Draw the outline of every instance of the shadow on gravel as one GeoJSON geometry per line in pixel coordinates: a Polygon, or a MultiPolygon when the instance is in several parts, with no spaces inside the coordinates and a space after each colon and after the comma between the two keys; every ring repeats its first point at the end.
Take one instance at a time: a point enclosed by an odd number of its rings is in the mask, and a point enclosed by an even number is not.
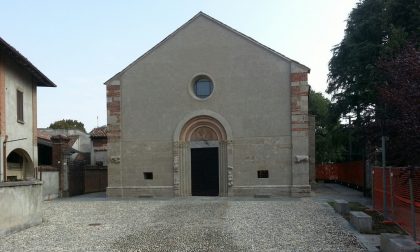
{"type": "Polygon", "coordinates": [[[203,204],[202,199],[195,202],[188,202],[180,201],[175,203],[158,209],[152,216],[151,225],[146,226],[139,231],[121,238],[112,244],[112,249],[123,251],[129,250],[144,251],[243,251],[244,249],[234,243],[232,231],[226,224],[224,220],[229,203],[227,201],[223,202],[209,202],[203,204]]]}

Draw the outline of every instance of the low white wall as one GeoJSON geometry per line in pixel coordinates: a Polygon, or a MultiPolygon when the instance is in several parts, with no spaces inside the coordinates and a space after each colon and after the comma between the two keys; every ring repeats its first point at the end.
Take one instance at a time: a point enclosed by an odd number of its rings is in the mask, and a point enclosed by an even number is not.
{"type": "Polygon", "coordinates": [[[43,193],[42,194],[43,200],[51,200],[59,197],[59,171],[43,171],[41,177],[40,171],[38,174],[38,178],[42,178],[43,186],[42,185],[43,191],[42,189],[43,193]]]}
{"type": "Polygon", "coordinates": [[[42,182],[38,181],[23,181],[21,182],[10,182],[0,183],[0,236],[1,236],[27,228],[42,223],[42,210],[41,206],[42,202],[42,182]]]}

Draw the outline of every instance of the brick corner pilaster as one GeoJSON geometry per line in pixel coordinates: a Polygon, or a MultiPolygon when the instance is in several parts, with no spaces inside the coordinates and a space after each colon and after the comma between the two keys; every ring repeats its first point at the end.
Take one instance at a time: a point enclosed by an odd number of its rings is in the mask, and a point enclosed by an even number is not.
{"type": "Polygon", "coordinates": [[[121,137],[121,87],[119,81],[113,81],[113,83],[107,84],[106,88],[107,102],[107,116],[108,136],[108,140],[110,143],[119,141],[121,137]]]}
{"type": "Polygon", "coordinates": [[[309,127],[308,104],[309,87],[308,82],[308,72],[304,71],[297,71],[290,74],[290,85],[291,115],[291,128],[292,148],[291,152],[292,156],[292,186],[305,186],[309,184],[309,127]]]}

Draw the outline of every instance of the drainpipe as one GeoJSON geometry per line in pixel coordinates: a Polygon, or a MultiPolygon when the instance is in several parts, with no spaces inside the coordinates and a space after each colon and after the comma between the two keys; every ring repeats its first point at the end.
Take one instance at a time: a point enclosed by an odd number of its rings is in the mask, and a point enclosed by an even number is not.
{"type": "Polygon", "coordinates": [[[7,166],[6,149],[6,144],[8,137],[6,134],[3,142],[3,168],[4,166],[3,175],[3,181],[6,182],[7,180],[7,166]]]}

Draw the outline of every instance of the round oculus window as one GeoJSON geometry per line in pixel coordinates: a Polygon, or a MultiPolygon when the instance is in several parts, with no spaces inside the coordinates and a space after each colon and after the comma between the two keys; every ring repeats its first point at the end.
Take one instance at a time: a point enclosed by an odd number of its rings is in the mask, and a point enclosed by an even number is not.
{"type": "Polygon", "coordinates": [[[193,89],[195,96],[196,96],[201,99],[204,99],[210,96],[213,91],[213,85],[212,81],[208,78],[199,78],[194,82],[193,89]]]}

